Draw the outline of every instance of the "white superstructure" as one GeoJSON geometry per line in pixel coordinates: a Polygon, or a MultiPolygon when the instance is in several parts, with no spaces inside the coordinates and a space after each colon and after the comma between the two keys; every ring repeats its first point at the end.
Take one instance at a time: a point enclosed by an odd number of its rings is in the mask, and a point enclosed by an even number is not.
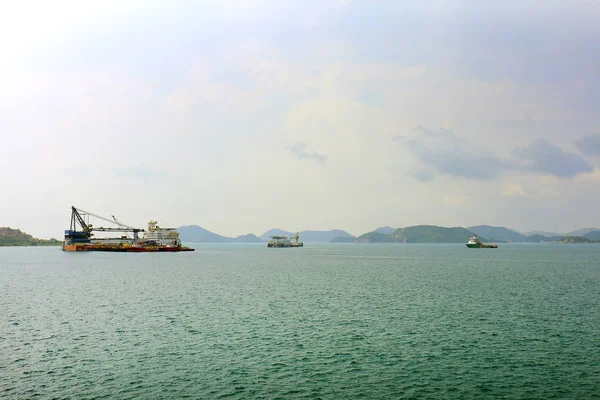
{"type": "Polygon", "coordinates": [[[480,245],[481,243],[481,242],[475,235],[468,240],[467,245],[480,245]]]}
{"type": "Polygon", "coordinates": [[[288,237],[287,235],[281,235],[279,236],[271,236],[269,241],[268,243],[268,247],[291,247],[291,241],[288,237]]]}
{"type": "Polygon", "coordinates": [[[283,235],[271,236],[268,243],[268,247],[303,247],[303,243],[299,241],[299,236],[297,232],[296,236],[292,237],[296,241],[292,241],[287,235],[283,235]]]}
{"type": "Polygon", "coordinates": [[[175,228],[162,228],[157,225],[157,221],[153,220],[148,222],[148,229],[145,233],[143,240],[145,243],[152,242],[162,246],[176,247],[181,246],[181,242],[179,238],[179,234],[175,228]]]}

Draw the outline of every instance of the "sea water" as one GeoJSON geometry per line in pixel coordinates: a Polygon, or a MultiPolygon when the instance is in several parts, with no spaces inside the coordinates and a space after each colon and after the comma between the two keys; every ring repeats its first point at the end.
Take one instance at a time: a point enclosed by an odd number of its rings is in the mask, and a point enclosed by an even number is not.
{"type": "Polygon", "coordinates": [[[503,398],[591,398],[600,396],[600,245],[501,244],[498,249],[468,249],[463,245],[419,245],[305,244],[304,248],[267,249],[266,244],[195,245],[195,253],[66,253],[57,248],[0,248],[0,398],[15,399],[165,399],[184,398],[278,399],[503,398]]]}

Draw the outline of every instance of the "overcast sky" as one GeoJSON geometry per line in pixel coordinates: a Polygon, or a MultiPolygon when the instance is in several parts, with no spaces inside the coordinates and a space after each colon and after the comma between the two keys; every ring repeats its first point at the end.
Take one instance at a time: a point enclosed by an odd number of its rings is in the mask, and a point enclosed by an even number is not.
{"type": "Polygon", "coordinates": [[[456,226],[487,224],[522,230],[566,231],[600,224],[600,2],[539,0],[499,1],[324,1],[115,1],[87,2],[58,0],[50,2],[11,1],[2,7],[0,29],[0,225],[18,228],[39,237],[60,237],[68,227],[71,204],[101,215],[114,215],[127,224],[143,226],[151,217],[166,227],[195,224],[224,235],[261,234],[271,227],[293,230],[341,228],[357,235],[384,225],[399,227],[421,224],[456,226]]]}

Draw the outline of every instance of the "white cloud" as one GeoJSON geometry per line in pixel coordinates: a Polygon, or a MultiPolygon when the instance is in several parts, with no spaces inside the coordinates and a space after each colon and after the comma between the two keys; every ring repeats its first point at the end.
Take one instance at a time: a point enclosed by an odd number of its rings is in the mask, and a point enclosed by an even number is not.
{"type": "Polygon", "coordinates": [[[220,81],[211,77],[217,66],[206,62],[202,62],[193,67],[188,73],[168,95],[166,101],[168,109],[180,115],[186,115],[197,116],[202,113],[226,112],[247,113],[255,112],[266,105],[260,90],[247,89],[231,83],[220,81]]]}
{"type": "MultiPolygon", "coordinates": [[[[452,175],[434,176],[434,167],[424,167],[420,158],[404,147],[415,126],[440,127],[460,133],[460,140],[430,144],[439,156],[469,148],[466,161],[507,160],[513,148],[541,137],[568,152],[576,132],[592,132],[600,123],[599,114],[587,112],[585,105],[594,104],[589,82],[595,81],[595,75],[562,80],[520,81],[503,74],[501,78],[475,76],[438,61],[446,54],[429,53],[410,36],[399,42],[402,57],[393,54],[392,47],[376,46],[390,37],[397,42],[399,36],[378,28],[383,11],[369,8],[370,14],[360,14],[360,8],[372,5],[343,1],[303,4],[242,1],[204,2],[191,11],[185,7],[134,2],[83,3],[63,1],[50,5],[36,4],[37,13],[31,13],[31,3],[12,2],[0,17],[0,41],[4,63],[0,63],[0,175],[9,197],[0,218],[32,231],[55,232],[71,201],[100,213],[132,210],[127,220],[145,222],[151,213],[166,224],[204,223],[223,234],[257,233],[282,224],[295,229],[341,228],[360,233],[381,225],[400,226],[423,223],[461,225],[469,213],[461,214],[463,207],[445,207],[449,212],[432,213],[440,204],[457,205],[482,199],[501,218],[512,213],[504,207],[505,198],[498,198],[498,182],[478,181],[478,186],[452,175]],[[45,200],[59,217],[42,228],[14,218],[33,205],[40,192],[48,193],[45,200]],[[85,170],[94,178],[94,191],[78,191],[72,200],[74,179],[85,170]],[[294,148],[297,155],[327,162],[309,162],[292,158],[290,143],[307,145],[294,148]],[[139,178],[160,170],[151,187],[139,178]],[[357,9],[357,13],[341,12],[335,4],[357,9]],[[128,179],[115,179],[114,171],[128,172],[128,179]],[[211,28],[202,23],[213,19],[217,21],[211,28]],[[289,207],[273,208],[268,204],[285,204],[289,207]],[[153,199],[140,205],[139,198],[153,199]],[[142,164],[150,169],[131,169],[142,164]],[[295,28],[311,26],[299,33],[295,28]],[[121,197],[133,191],[137,196],[121,197]],[[428,184],[416,182],[409,174],[428,184]]],[[[558,190],[559,198],[543,199],[549,216],[571,200],[580,201],[568,185],[598,181],[598,170],[556,184],[544,183],[539,175],[517,176],[517,171],[502,169],[501,193],[534,203],[545,190],[558,190]]],[[[586,220],[590,206],[580,202],[570,224],[586,220]]],[[[451,19],[440,1],[423,6],[451,19]]],[[[464,57],[462,43],[448,49],[464,57]]],[[[600,194],[594,185],[588,185],[590,197],[600,194]]],[[[526,228],[534,219],[518,221],[526,228]]]]}
{"type": "Polygon", "coordinates": [[[286,148],[296,157],[300,159],[311,159],[321,163],[326,163],[330,158],[325,154],[309,149],[309,143],[293,143],[286,148]]]}
{"type": "Polygon", "coordinates": [[[595,170],[589,173],[579,175],[573,178],[573,182],[577,184],[596,182],[600,181],[600,169],[595,169],[595,170]]]}
{"type": "Polygon", "coordinates": [[[442,199],[443,203],[446,204],[452,205],[457,204],[461,204],[465,202],[467,197],[463,196],[459,196],[445,195],[442,199]]]}
{"type": "Polygon", "coordinates": [[[511,184],[507,183],[502,185],[501,189],[501,193],[503,196],[510,197],[528,197],[529,195],[522,185],[518,184],[511,184]]]}

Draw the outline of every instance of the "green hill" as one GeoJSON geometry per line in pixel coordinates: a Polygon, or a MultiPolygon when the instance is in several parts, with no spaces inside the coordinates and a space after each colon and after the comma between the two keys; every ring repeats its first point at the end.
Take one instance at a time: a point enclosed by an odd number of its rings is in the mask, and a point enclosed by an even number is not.
{"type": "Polygon", "coordinates": [[[376,232],[386,234],[390,234],[394,233],[395,230],[396,229],[389,226],[383,226],[385,227],[380,227],[375,230],[374,232],[376,232]]]}
{"type": "Polygon", "coordinates": [[[391,235],[386,234],[377,232],[370,232],[360,236],[353,241],[359,243],[393,243],[395,242],[391,235]]]}
{"type": "Polygon", "coordinates": [[[548,242],[561,240],[562,236],[558,236],[548,237],[543,235],[535,234],[536,235],[531,235],[526,238],[527,243],[528,242],[548,242]]]}
{"type": "Polygon", "coordinates": [[[355,237],[345,236],[340,236],[331,240],[330,243],[353,243],[356,239],[355,237]]]}
{"type": "Polygon", "coordinates": [[[582,236],[590,240],[600,240],[600,231],[593,231],[589,232],[582,236]]]}
{"type": "MultiPolygon", "coordinates": [[[[362,235],[355,239],[354,242],[361,243],[466,243],[470,237],[474,236],[474,233],[462,227],[457,227],[449,228],[436,226],[422,225],[396,229],[392,234],[385,234],[377,232],[370,232],[362,235]]],[[[480,237],[481,240],[486,241],[484,238],[480,237]]]]}
{"type": "Polygon", "coordinates": [[[595,231],[599,231],[600,229],[596,228],[584,228],[578,230],[566,233],[562,236],[569,237],[585,236],[588,233],[595,231]]]}
{"type": "MultiPolygon", "coordinates": [[[[396,230],[391,236],[396,238],[400,241],[406,240],[407,243],[465,243],[473,236],[473,232],[461,227],[455,227],[449,228],[436,226],[420,225],[396,230]]],[[[486,238],[480,237],[481,241],[486,241],[486,238]]]]}
{"type": "Polygon", "coordinates": [[[487,225],[481,225],[479,226],[474,226],[466,228],[470,231],[474,233],[479,236],[485,237],[493,241],[523,242],[527,240],[527,237],[515,231],[502,227],[495,227],[487,225]]]}
{"type": "Polygon", "coordinates": [[[35,238],[30,235],[23,232],[18,229],[14,229],[7,227],[0,227],[0,246],[57,246],[61,245],[61,242],[53,238],[49,240],[39,239],[35,238]]]}
{"type": "Polygon", "coordinates": [[[558,243],[600,243],[600,241],[588,239],[582,236],[566,236],[559,240],[558,239],[558,243]]]}

